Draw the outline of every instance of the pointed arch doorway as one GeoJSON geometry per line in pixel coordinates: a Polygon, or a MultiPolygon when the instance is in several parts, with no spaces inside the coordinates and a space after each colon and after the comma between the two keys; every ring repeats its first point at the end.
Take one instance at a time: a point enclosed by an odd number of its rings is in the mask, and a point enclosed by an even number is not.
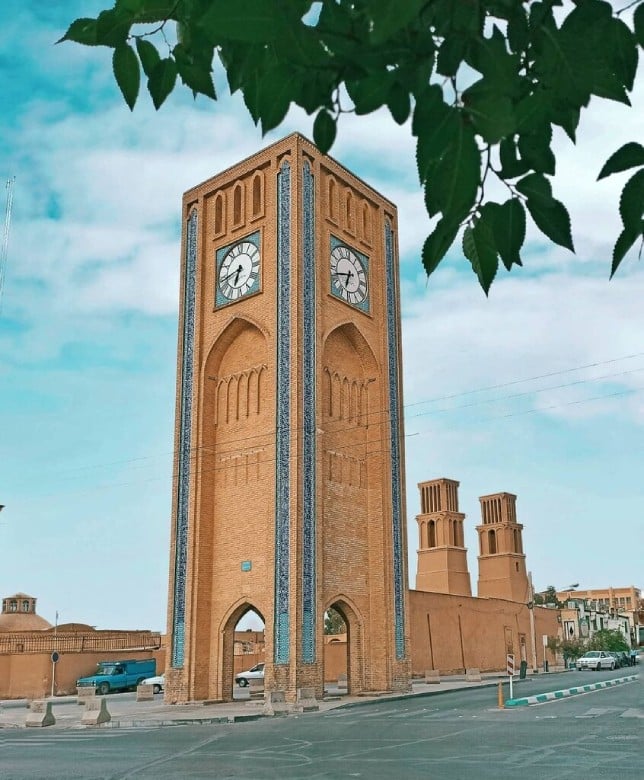
{"type": "Polygon", "coordinates": [[[324,674],[325,688],[331,691],[356,695],[365,689],[364,671],[362,657],[362,638],[363,634],[362,623],[356,610],[343,596],[333,601],[326,609],[324,615],[325,636],[324,649],[324,674]]]}
{"type": "Polygon", "coordinates": [[[221,700],[247,699],[254,695],[263,695],[263,687],[266,658],[265,647],[265,620],[259,610],[252,604],[245,602],[234,609],[225,622],[222,632],[222,676],[223,690],[221,696],[221,700]]]}

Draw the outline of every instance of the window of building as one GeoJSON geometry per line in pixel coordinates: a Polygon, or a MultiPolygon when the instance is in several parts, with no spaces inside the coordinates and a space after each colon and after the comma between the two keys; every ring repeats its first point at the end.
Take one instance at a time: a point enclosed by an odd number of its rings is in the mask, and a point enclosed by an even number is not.
{"type": "Polygon", "coordinates": [[[18,605],[16,600],[11,600],[9,606],[9,611],[12,612],[17,612],[18,605]]]}
{"type": "Polygon", "coordinates": [[[263,176],[262,172],[257,172],[254,177],[252,183],[252,213],[253,219],[262,215],[263,194],[263,176]]]}
{"type": "Polygon", "coordinates": [[[27,600],[23,600],[22,605],[22,611],[25,612],[29,612],[29,601],[27,600]]]}
{"type": "Polygon", "coordinates": [[[224,210],[224,198],[222,193],[218,193],[215,198],[214,213],[214,231],[217,236],[223,233],[225,229],[224,210]]]}
{"type": "Polygon", "coordinates": [[[233,222],[235,226],[240,225],[243,219],[242,209],[243,203],[243,190],[241,184],[236,184],[233,194],[233,222]]]}

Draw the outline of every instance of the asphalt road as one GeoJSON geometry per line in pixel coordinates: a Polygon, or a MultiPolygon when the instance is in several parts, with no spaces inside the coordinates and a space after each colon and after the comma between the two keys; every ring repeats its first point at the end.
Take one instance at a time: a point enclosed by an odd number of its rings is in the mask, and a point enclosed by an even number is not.
{"type": "MultiPolygon", "coordinates": [[[[536,706],[499,710],[495,688],[481,688],[333,710],[323,713],[229,725],[178,726],[152,729],[48,730],[0,730],[0,780],[90,780],[226,778],[262,780],[338,780],[346,778],[421,780],[600,780],[644,777],[642,680],[631,683],[536,706]]],[[[515,686],[515,697],[624,675],[628,670],[614,672],[576,673],[524,681],[515,686]]]]}

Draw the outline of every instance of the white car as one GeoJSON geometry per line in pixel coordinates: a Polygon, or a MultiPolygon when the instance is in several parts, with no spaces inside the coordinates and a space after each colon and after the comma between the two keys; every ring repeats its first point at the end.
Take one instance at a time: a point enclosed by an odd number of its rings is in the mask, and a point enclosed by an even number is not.
{"type": "Polygon", "coordinates": [[[592,669],[598,671],[602,669],[607,669],[614,670],[616,663],[615,658],[608,651],[595,651],[587,652],[576,661],[576,666],[577,670],[592,669]]]}
{"type": "Polygon", "coordinates": [[[164,675],[159,675],[144,679],[141,684],[153,686],[153,693],[161,693],[164,689],[164,675]]]}
{"type": "Polygon", "coordinates": [[[253,679],[261,679],[263,682],[264,676],[264,671],[265,663],[258,663],[250,669],[239,673],[235,675],[235,683],[241,687],[246,687],[249,685],[249,681],[253,679]]]}

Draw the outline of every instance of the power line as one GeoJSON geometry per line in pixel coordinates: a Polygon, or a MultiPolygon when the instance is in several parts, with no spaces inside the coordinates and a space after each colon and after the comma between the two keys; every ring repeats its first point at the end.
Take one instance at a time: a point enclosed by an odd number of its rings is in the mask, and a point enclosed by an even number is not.
{"type": "MultiPolygon", "coordinates": [[[[496,403],[534,395],[552,390],[581,385],[623,376],[643,371],[644,366],[630,370],[577,380],[570,382],[493,398],[477,400],[467,404],[439,409],[428,410],[405,416],[405,420],[436,414],[448,413],[487,404],[496,403]]],[[[410,409],[423,404],[453,399],[481,392],[503,388],[554,376],[558,376],[589,368],[593,368],[643,356],[644,353],[635,353],[626,356],[605,360],[522,379],[514,380],[486,387],[464,391],[404,405],[403,410],[410,409]]],[[[378,421],[366,427],[359,422],[350,425],[351,420],[327,420],[326,425],[337,423],[337,428],[326,428],[326,433],[355,431],[388,423],[389,419],[389,409],[376,410],[352,417],[358,420],[364,417],[381,417],[378,421]]],[[[113,461],[106,463],[71,468],[67,470],[76,473],[83,471],[142,462],[171,456],[175,451],[168,451],[158,454],[113,461]]],[[[276,431],[272,429],[258,434],[250,434],[227,440],[222,444],[229,449],[218,451],[221,455],[238,452],[239,447],[234,446],[262,440],[275,435],[276,431]]],[[[203,444],[191,448],[190,455],[191,459],[204,450],[212,450],[211,445],[203,444]]],[[[525,412],[507,414],[486,419],[496,419],[514,416],[525,412]]],[[[303,427],[291,428],[293,433],[303,433],[303,427]]]]}
{"type": "Polygon", "coordinates": [[[2,311],[2,302],[4,285],[4,281],[7,263],[10,229],[13,201],[13,192],[15,181],[15,176],[8,179],[6,183],[7,196],[2,243],[0,250],[0,315],[2,311]]]}
{"type": "MultiPolygon", "coordinates": [[[[486,418],[480,422],[495,420],[502,420],[518,416],[597,401],[641,392],[644,388],[644,386],[632,389],[551,405],[547,407],[539,407],[503,415],[496,415],[486,418]]],[[[145,479],[100,485],[69,492],[78,495],[89,495],[98,491],[109,490],[120,487],[126,487],[148,483],[166,481],[168,477],[152,477],[145,479]]],[[[191,471],[195,479],[225,471],[240,468],[239,464],[223,465],[210,468],[200,468],[195,472],[191,471]]],[[[375,439],[343,445],[338,445],[336,449],[346,449],[380,444],[385,440],[380,437],[375,439]]],[[[248,468],[255,468],[276,462],[276,457],[270,457],[254,463],[248,464],[248,468]]],[[[365,453],[365,458],[376,456],[389,451],[388,446],[377,450],[372,449],[365,453]]],[[[405,438],[430,435],[435,432],[430,430],[405,434],[405,438]]],[[[299,459],[304,456],[300,452],[291,456],[291,460],[299,459]]],[[[194,465],[194,460],[199,453],[195,451],[191,456],[191,465],[194,465]]],[[[58,494],[51,493],[39,497],[39,500],[58,494]]],[[[178,473],[174,470],[170,480],[177,479],[178,473]]]]}

